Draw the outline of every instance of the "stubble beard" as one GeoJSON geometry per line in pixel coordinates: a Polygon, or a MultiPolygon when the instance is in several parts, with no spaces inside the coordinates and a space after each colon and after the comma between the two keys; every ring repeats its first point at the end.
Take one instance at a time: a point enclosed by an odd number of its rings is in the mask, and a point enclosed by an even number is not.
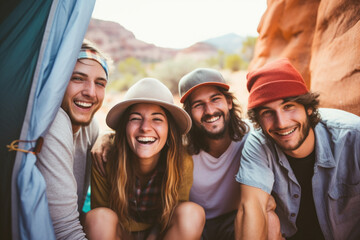
{"type": "Polygon", "coordinates": [[[302,133],[299,140],[298,141],[295,146],[291,147],[286,147],[280,144],[275,140],[274,141],[273,137],[263,130],[263,133],[270,139],[274,142],[275,142],[278,147],[283,151],[293,151],[298,149],[304,142],[307,138],[310,132],[310,127],[311,129],[310,123],[308,115],[305,124],[303,124],[301,132],[302,133]]]}

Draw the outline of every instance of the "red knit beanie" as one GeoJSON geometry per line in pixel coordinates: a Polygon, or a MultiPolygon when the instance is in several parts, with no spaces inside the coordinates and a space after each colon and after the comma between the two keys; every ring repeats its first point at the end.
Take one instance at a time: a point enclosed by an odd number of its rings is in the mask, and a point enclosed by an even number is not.
{"type": "Polygon", "coordinates": [[[303,79],[301,75],[292,65],[288,59],[280,59],[264,65],[264,66],[248,73],[247,76],[247,88],[249,92],[248,105],[248,109],[251,109],[279,99],[296,96],[308,93],[308,90],[303,79]]]}

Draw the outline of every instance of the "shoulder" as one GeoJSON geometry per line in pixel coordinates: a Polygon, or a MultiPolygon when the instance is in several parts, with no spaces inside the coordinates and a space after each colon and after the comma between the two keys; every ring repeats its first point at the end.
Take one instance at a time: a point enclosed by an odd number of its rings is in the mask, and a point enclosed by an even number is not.
{"type": "Polygon", "coordinates": [[[244,136],[245,146],[249,147],[253,145],[263,145],[268,143],[268,141],[265,135],[261,129],[253,129],[253,128],[246,134],[248,135],[244,136]]]}
{"type": "Polygon", "coordinates": [[[352,137],[360,137],[360,117],[356,115],[342,110],[325,108],[321,108],[319,111],[321,117],[321,121],[315,128],[315,132],[320,133],[318,134],[325,133],[330,134],[334,138],[342,138],[351,136],[352,137]]]}
{"type": "Polygon", "coordinates": [[[184,171],[188,171],[192,172],[193,168],[193,159],[191,155],[186,152],[183,156],[183,167],[184,171]]]}
{"type": "Polygon", "coordinates": [[[56,126],[56,129],[60,131],[66,129],[68,129],[72,131],[71,121],[67,113],[60,107],[59,110],[56,115],[52,124],[51,125],[50,129],[54,129],[55,127],[53,126],[56,126]]]}
{"type": "Polygon", "coordinates": [[[83,126],[81,131],[83,132],[83,137],[81,138],[85,138],[88,139],[90,145],[92,146],[95,142],[99,134],[99,127],[98,123],[94,117],[88,126],[83,126]]]}
{"type": "Polygon", "coordinates": [[[71,121],[69,117],[65,111],[61,108],[59,108],[59,110],[56,115],[52,123],[49,128],[48,132],[46,133],[45,138],[44,144],[45,146],[49,143],[54,141],[61,142],[69,142],[69,144],[73,142],[73,137],[71,121]]]}
{"type": "Polygon", "coordinates": [[[359,129],[360,125],[360,117],[352,113],[337,109],[324,108],[320,108],[319,111],[321,118],[321,122],[326,125],[330,127],[347,128],[354,128],[359,129]]]}

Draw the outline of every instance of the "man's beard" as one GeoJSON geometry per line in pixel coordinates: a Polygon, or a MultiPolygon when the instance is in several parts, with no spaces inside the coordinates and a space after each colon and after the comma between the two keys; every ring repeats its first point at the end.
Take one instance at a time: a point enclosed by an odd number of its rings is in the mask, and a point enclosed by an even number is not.
{"type": "Polygon", "coordinates": [[[223,116],[224,122],[223,128],[219,130],[219,131],[215,133],[207,131],[205,127],[202,126],[204,125],[200,125],[200,127],[195,126],[198,131],[198,133],[205,137],[210,138],[208,139],[218,140],[224,137],[229,127],[230,121],[230,112],[228,112],[226,118],[225,115],[222,113],[216,113],[210,116],[211,115],[204,116],[203,119],[210,118],[213,116],[223,116]]]}
{"type": "Polygon", "coordinates": [[[308,136],[311,128],[310,123],[309,117],[307,114],[307,118],[305,123],[300,127],[302,127],[301,134],[302,132],[301,136],[302,136],[298,141],[295,146],[287,148],[282,146],[275,141],[266,131],[263,131],[263,133],[277,145],[281,150],[286,151],[293,151],[299,148],[304,142],[308,136]]]}

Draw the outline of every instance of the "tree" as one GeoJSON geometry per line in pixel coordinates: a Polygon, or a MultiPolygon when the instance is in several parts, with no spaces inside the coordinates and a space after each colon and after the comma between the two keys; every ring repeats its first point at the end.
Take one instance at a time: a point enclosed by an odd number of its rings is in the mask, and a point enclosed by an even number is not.
{"type": "Polygon", "coordinates": [[[254,53],[255,46],[257,38],[257,37],[248,36],[244,41],[242,46],[241,55],[244,61],[245,61],[248,63],[252,60],[254,53]]]}
{"type": "Polygon", "coordinates": [[[244,62],[241,57],[237,54],[230,54],[232,55],[228,55],[225,59],[225,68],[230,69],[232,71],[239,71],[244,66],[244,62]]]}

